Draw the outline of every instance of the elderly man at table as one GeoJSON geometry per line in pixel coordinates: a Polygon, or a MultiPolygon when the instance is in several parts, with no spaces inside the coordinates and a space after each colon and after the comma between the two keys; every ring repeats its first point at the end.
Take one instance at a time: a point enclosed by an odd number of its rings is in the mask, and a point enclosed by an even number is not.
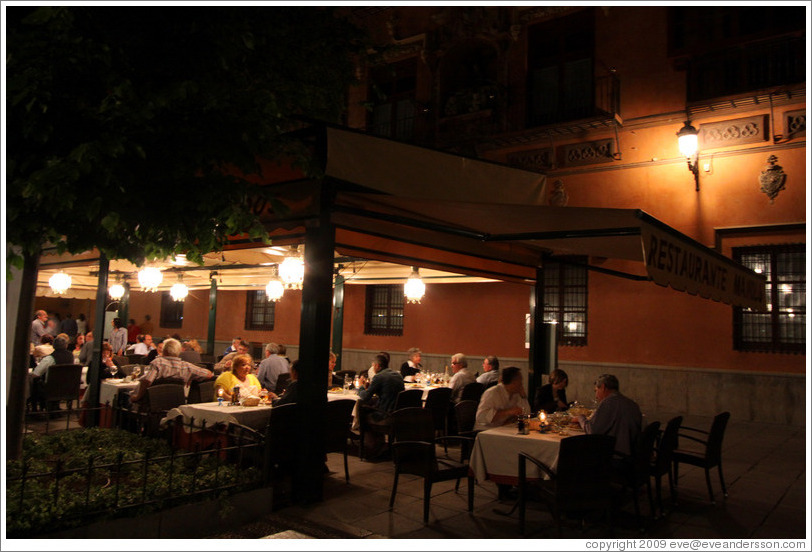
{"type": "Polygon", "coordinates": [[[469,372],[467,366],[467,359],[465,355],[461,353],[457,353],[452,356],[451,361],[452,369],[454,374],[449,383],[452,390],[451,400],[455,403],[460,401],[463,389],[468,383],[472,383],[476,381],[474,374],[469,372]]]}
{"type": "Polygon", "coordinates": [[[588,418],[582,415],[574,416],[573,420],[577,421],[587,434],[607,434],[615,437],[615,452],[628,456],[631,454],[634,442],[641,430],[642,424],[642,413],[636,402],[620,393],[618,380],[616,376],[609,374],[601,374],[595,382],[595,397],[599,404],[593,414],[588,418]]]}
{"type": "Polygon", "coordinates": [[[524,387],[521,371],[518,367],[509,367],[502,370],[500,381],[497,385],[487,389],[482,396],[477,409],[475,429],[484,430],[514,422],[520,414],[530,414],[530,407],[524,387]]]}
{"type": "Polygon", "coordinates": [[[264,389],[275,392],[278,378],[280,374],[289,372],[290,367],[286,359],[278,355],[279,348],[276,343],[270,342],[265,347],[265,357],[259,365],[257,373],[257,378],[264,389]]]}
{"type": "Polygon", "coordinates": [[[138,379],[139,385],[130,395],[132,403],[140,401],[150,386],[158,379],[175,379],[183,381],[187,385],[192,381],[205,381],[211,379],[214,375],[211,371],[184,361],[180,359],[181,345],[178,340],[171,338],[164,340],[162,355],[155,358],[146,368],[144,374],[138,379]]]}
{"type": "Polygon", "coordinates": [[[85,342],[82,346],[79,356],[79,363],[85,366],[89,364],[91,360],[92,355],[93,341],[93,332],[89,330],[85,336],[85,342]]]}
{"type": "Polygon", "coordinates": [[[495,356],[491,355],[484,358],[482,366],[484,373],[477,377],[476,381],[484,385],[486,388],[493,385],[497,384],[499,380],[499,359],[495,356]]]}

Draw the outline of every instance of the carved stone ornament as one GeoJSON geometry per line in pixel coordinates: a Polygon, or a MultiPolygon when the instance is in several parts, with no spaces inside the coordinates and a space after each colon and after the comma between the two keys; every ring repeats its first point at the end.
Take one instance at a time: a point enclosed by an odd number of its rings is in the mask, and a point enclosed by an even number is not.
{"type": "Polygon", "coordinates": [[[764,171],[762,171],[759,177],[759,181],[761,186],[761,192],[765,193],[770,199],[772,205],[779,192],[785,188],[786,175],[781,166],[776,164],[779,159],[774,155],[770,155],[767,161],[767,164],[764,171]]]}
{"type": "Polygon", "coordinates": [[[564,184],[562,180],[558,179],[553,184],[553,189],[550,196],[550,206],[562,207],[566,206],[568,201],[568,195],[564,189],[564,184]]]}

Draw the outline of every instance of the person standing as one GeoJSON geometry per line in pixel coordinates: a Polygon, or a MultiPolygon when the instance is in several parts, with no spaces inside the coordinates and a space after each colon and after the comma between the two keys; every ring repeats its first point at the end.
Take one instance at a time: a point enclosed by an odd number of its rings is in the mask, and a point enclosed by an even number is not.
{"type": "Polygon", "coordinates": [[[85,342],[83,345],[79,355],[79,363],[83,365],[88,365],[90,361],[92,356],[93,338],[93,331],[88,331],[85,336],[85,342]]]}
{"type": "Polygon", "coordinates": [[[30,335],[30,342],[35,346],[41,345],[41,337],[47,333],[47,325],[48,315],[46,311],[42,310],[38,310],[35,314],[35,319],[32,321],[30,335]]]}
{"type": "Polygon", "coordinates": [[[499,361],[497,357],[492,355],[486,357],[483,361],[483,373],[475,380],[487,387],[497,384],[499,380],[499,361]]]}
{"type": "Polygon", "coordinates": [[[141,334],[141,329],[136,323],[134,319],[130,319],[127,328],[127,344],[133,344],[137,342],[138,335],[141,334]]]}
{"type": "Polygon", "coordinates": [[[615,437],[615,451],[627,457],[631,455],[634,443],[642,428],[642,413],[637,403],[619,392],[619,381],[616,376],[609,374],[601,374],[595,382],[595,397],[599,404],[589,419],[582,415],[574,416],[573,420],[581,426],[587,434],[600,434],[611,435],[615,437]]]}
{"type": "Polygon", "coordinates": [[[109,342],[113,350],[113,355],[123,355],[127,344],[127,330],[123,325],[121,318],[115,317],[111,323],[114,329],[110,336],[109,342]]]}
{"type": "Polygon", "coordinates": [[[68,335],[69,339],[72,341],[74,341],[78,333],[78,327],[76,321],[72,317],[72,313],[67,313],[65,318],[60,324],[59,331],[68,335]]]}
{"type": "Polygon", "coordinates": [[[87,321],[85,315],[81,312],[77,317],[76,321],[77,329],[77,334],[81,334],[83,335],[87,333],[87,321]]]}
{"type": "Polygon", "coordinates": [[[451,400],[455,403],[460,401],[463,389],[468,383],[472,383],[476,381],[475,376],[468,371],[467,362],[467,358],[463,353],[458,353],[452,356],[451,361],[452,369],[454,374],[449,382],[449,386],[452,390],[451,400]]]}

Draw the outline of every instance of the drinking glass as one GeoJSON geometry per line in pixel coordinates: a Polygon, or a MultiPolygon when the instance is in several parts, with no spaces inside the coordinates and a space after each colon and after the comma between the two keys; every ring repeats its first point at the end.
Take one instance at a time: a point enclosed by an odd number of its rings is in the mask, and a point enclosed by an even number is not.
{"type": "Polygon", "coordinates": [[[118,366],[114,364],[108,368],[111,374],[112,378],[116,378],[115,377],[118,371],[118,366]]]}

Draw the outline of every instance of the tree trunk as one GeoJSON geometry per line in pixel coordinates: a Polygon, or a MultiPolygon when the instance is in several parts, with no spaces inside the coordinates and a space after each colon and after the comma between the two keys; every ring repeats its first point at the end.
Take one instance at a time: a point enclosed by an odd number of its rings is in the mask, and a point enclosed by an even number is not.
{"type": "Polygon", "coordinates": [[[10,367],[11,375],[9,386],[6,415],[6,451],[7,459],[19,459],[22,452],[22,444],[25,409],[25,394],[27,383],[30,352],[29,340],[39,261],[39,251],[33,254],[23,253],[24,261],[13,347],[12,363],[10,367]]]}

